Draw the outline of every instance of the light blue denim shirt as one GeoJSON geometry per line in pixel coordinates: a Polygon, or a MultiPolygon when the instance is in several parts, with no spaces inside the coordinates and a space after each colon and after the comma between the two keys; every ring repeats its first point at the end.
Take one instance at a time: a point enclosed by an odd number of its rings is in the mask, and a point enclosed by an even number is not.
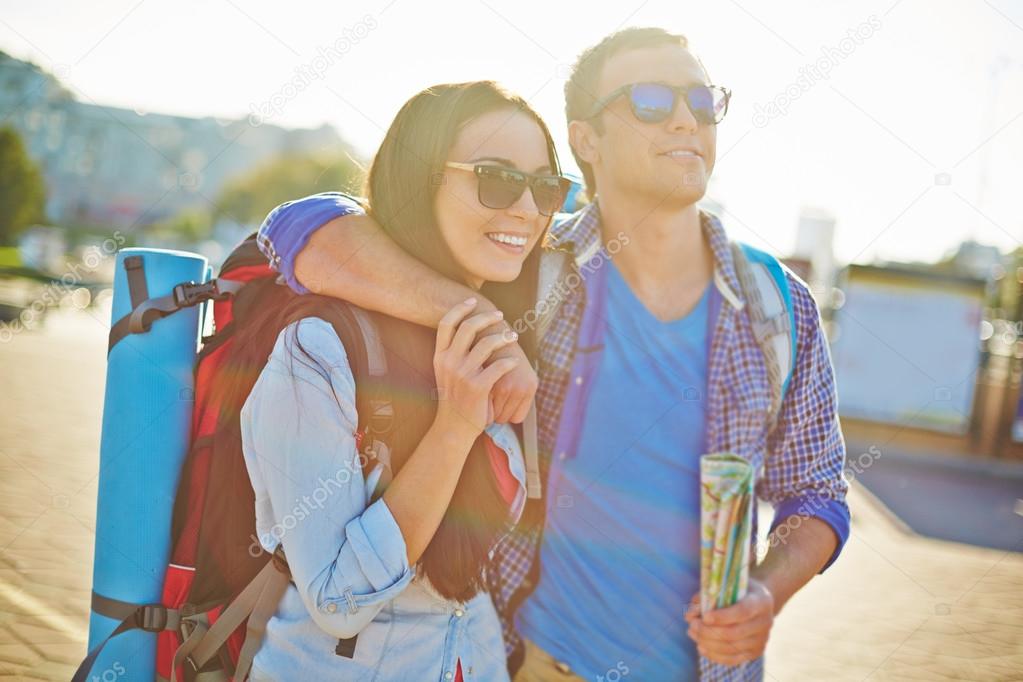
{"type": "MultiPolygon", "coordinates": [[[[354,435],[357,423],[354,380],[345,350],[332,326],[319,318],[306,318],[284,329],[241,412],[242,448],[254,491],[258,544],[270,552],[282,541],[294,579],[267,627],[265,638],[254,659],[250,680],[453,680],[460,659],[464,680],[508,680],[500,623],[489,595],[481,592],[466,603],[444,599],[409,566],[404,538],[383,498],[369,503],[376,475],[362,476],[354,435]],[[359,636],[351,659],[334,653],[339,640],[359,636]]],[[[491,425],[486,431],[507,456],[510,471],[520,485],[511,510],[513,520],[520,518],[525,499],[524,464],[518,437],[507,425],[491,425]]]]}

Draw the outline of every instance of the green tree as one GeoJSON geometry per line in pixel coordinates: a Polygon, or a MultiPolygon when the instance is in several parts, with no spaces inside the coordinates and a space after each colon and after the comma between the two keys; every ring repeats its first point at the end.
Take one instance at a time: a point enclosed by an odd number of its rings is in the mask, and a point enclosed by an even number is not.
{"type": "Polygon", "coordinates": [[[209,237],[212,231],[212,226],[210,214],[201,210],[189,209],[181,212],[169,218],[153,224],[146,229],[147,236],[153,236],[178,240],[185,244],[194,244],[209,237]]]}
{"type": "Polygon", "coordinates": [[[273,208],[283,202],[318,192],[333,191],[350,191],[356,188],[363,174],[362,168],[357,161],[347,155],[324,157],[309,155],[287,155],[275,159],[266,164],[227,183],[221,191],[216,202],[215,218],[225,217],[243,224],[258,225],[273,208]]]}
{"type": "Polygon", "coordinates": [[[13,244],[18,234],[30,225],[44,220],[46,190],[42,175],[37,166],[28,155],[20,136],[13,128],[7,126],[0,128],[0,245],[13,244]]]}

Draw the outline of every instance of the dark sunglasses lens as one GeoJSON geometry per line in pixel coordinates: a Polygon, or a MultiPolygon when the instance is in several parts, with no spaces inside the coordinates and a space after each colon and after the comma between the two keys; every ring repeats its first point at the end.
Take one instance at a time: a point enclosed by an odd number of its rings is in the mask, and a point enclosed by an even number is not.
{"type": "Polygon", "coordinates": [[[552,178],[548,179],[539,179],[533,185],[533,197],[537,208],[540,213],[545,216],[552,216],[560,210],[564,202],[565,194],[565,189],[562,182],[559,178],[552,178]]]}
{"type": "Polygon", "coordinates": [[[650,83],[651,84],[637,84],[630,89],[630,100],[633,112],[637,119],[644,122],[659,122],[664,120],[673,113],[675,102],[675,94],[672,89],[663,85],[650,83]]]}
{"type": "Polygon", "coordinates": [[[525,179],[519,174],[498,169],[484,169],[479,175],[479,189],[478,196],[480,203],[489,208],[498,209],[508,208],[516,202],[526,189],[525,179]]]}
{"type": "Polygon", "coordinates": [[[725,100],[723,91],[707,86],[696,86],[689,90],[687,96],[687,102],[695,117],[702,123],[714,123],[719,122],[723,112],[725,100]]]}

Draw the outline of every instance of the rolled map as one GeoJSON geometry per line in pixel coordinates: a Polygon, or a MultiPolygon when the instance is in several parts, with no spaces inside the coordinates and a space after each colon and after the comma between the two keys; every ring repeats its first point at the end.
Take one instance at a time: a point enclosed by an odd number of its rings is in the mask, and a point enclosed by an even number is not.
{"type": "Polygon", "coordinates": [[[731,453],[715,453],[702,456],[700,468],[701,478],[701,613],[733,604],[745,596],[748,584],[753,501],[754,475],[753,467],[744,459],[731,453]]]}

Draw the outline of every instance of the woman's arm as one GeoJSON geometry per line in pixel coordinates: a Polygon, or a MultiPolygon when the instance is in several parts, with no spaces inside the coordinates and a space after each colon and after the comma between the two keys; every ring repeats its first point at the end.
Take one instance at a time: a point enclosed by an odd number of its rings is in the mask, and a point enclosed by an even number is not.
{"type": "MultiPolygon", "coordinates": [[[[469,297],[478,295],[469,287],[446,278],[407,253],[383,232],[373,219],[366,215],[353,214],[331,220],[315,231],[297,257],[294,266],[296,279],[311,292],[345,299],[357,305],[425,326],[435,328],[446,312],[469,297]]],[[[496,309],[489,301],[481,300],[480,309],[486,311],[496,309]]]]}
{"type": "Polygon", "coordinates": [[[310,616],[322,630],[342,639],[352,637],[364,628],[388,601],[399,594],[413,577],[402,533],[385,501],[378,500],[367,506],[366,486],[355,440],[357,421],[354,380],[344,349],[334,329],[324,320],[309,317],[284,329],[241,411],[242,448],[255,493],[259,542],[268,552],[283,544],[295,585],[310,616]]]}
{"type": "Polygon", "coordinates": [[[449,505],[467,456],[474,442],[492,418],[489,396],[494,383],[513,368],[518,361],[506,358],[483,367],[494,351],[515,341],[514,334],[487,334],[485,330],[501,318],[499,312],[475,312],[476,302],[474,297],[452,308],[440,321],[434,360],[439,400],[437,415],[429,431],[392,481],[383,495],[401,529],[408,551],[408,562],[415,563],[431,541],[449,505]]]}
{"type": "Polygon", "coordinates": [[[488,397],[494,381],[513,367],[516,361],[503,359],[482,367],[495,349],[516,340],[510,335],[479,334],[496,319],[496,313],[474,313],[474,306],[462,304],[441,325],[435,362],[441,401],[434,424],[389,485],[383,497],[366,506],[366,487],[354,437],[357,426],[354,379],[343,346],[333,328],[325,321],[310,317],[288,327],[280,336],[268,362],[241,411],[242,448],[256,497],[261,546],[270,551],[283,542],[294,582],[311,617],[323,631],[340,638],[352,637],[370,623],[386,602],[400,594],[412,577],[411,567],[427,548],[448,506],[467,454],[489,419],[488,397]]]}

